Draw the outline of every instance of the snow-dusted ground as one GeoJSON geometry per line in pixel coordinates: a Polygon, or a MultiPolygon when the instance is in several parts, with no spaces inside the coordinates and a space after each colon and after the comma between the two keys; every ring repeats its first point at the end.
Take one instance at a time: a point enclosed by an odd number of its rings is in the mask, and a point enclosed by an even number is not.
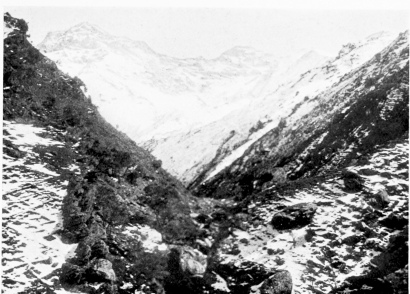
{"type": "Polygon", "coordinates": [[[135,224],[137,225],[128,225],[123,229],[122,233],[126,235],[131,236],[141,242],[143,248],[147,251],[151,251],[158,250],[163,251],[168,249],[167,244],[163,242],[161,233],[154,229],[146,225],[141,225],[135,224]]]}
{"type": "MultiPolygon", "coordinates": [[[[260,224],[249,224],[248,229],[244,231],[237,229],[226,241],[220,252],[223,263],[234,263],[239,266],[246,260],[256,262],[272,269],[282,269],[287,270],[291,273],[294,285],[294,293],[312,293],[313,288],[327,293],[333,288],[340,285],[348,276],[359,275],[365,272],[372,267],[370,260],[386,248],[390,237],[399,232],[377,225],[370,227],[366,224],[365,214],[374,214],[376,209],[371,204],[374,200],[372,195],[382,188],[386,189],[390,198],[390,202],[387,208],[379,211],[382,218],[393,212],[397,215],[407,217],[408,213],[408,178],[402,175],[408,170],[408,139],[406,141],[387,148],[381,149],[370,158],[369,164],[352,166],[349,170],[359,172],[364,169],[370,169],[378,174],[373,176],[365,176],[365,188],[371,194],[345,192],[343,188],[343,181],[337,178],[332,178],[312,188],[299,190],[293,196],[266,203],[253,203],[247,208],[251,215],[256,216],[261,220],[260,224]],[[311,224],[301,229],[281,231],[274,230],[270,224],[273,214],[278,211],[278,205],[289,205],[306,202],[312,202],[317,204],[318,208],[311,224]],[[369,238],[362,238],[353,246],[344,240],[350,236],[363,236],[363,230],[371,230],[375,237],[369,238]],[[224,253],[235,245],[239,247],[240,255],[233,255],[224,253]],[[308,230],[315,233],[310,242],[306,241],[305,236],[308,230]],[[340,267],[331,267],[335,262],[340,263],[340,267]],[[325,255],[330,250],[333,254],[325,255]],[[375,250],[378,246],[382,250],[375,250]]],[[[259,287],[255,286],[253,289],[256,294],[259,287]]]]}
{"type": "MultiPolygon", "coordinates": [[[[20,124],[12,122],[4,121],[3,126],[4,138],[12,142],[20,151],[25,152],[24,157],[16,159],[3,153],[2,218],[3,225],[2,230],[2,274],[3,288],[2,293],[18,293],[28,287],[34,282],[52,286],[58,279],[57,271],[69,256],[73,256],[77,244],[64,244],[56,233],[62,226],[61,206],[68,182],[60,180],[60,175],[46,166],[32,149],[36,146],[62,146],[62,143],[52,139],[43,138],[38,135],[46,130],[27,124],[20,124]]],[[[58,290],[58,293],[64,293],[64,290],[58,290]]]]}

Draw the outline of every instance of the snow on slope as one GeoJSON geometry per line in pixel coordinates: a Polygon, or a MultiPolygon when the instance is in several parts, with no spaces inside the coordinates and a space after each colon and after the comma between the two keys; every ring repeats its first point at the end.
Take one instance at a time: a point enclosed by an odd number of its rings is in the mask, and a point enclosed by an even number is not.
{"type": "MultiPolygon", "coordinates": [[[[299,189],[292,196],[262,202],[255,200],[248,204],[247,208],[252,220],[243,224],[244,230],[236,229],[231,236],[224,241],[219,250],[222,263],[232,263],[239,267],[249,261],[257,263],[273,270],[287,270],[291,273],[294,293],[327,293],[344,282],[347,277],[358,276],[367,272],[374,267],[371,260],[385,251],[391,237],[396,235],[401,231],[380,225],[377,220],[385,219],[392,214],[399,218],[408,219],[408,155],[408,140],[405,139],[378,150],[369,159],[369,164],[351,166],[349,170],[362,174],[370,169],[375,175],[364,176],[366,190],[371,193],[360,192],[354,193],[345,191],[343,181],[338,177],[332,176],[322,183],[309,188],[299,189]],[[308,202],[316,203],[318,208],[311,224],[301,229],[277,231],[270,224],[273,215],[285,206],[308,202]],[[380,187],[386,190],[390,198],[389,205],[385,209],[375,208],[375,194],[380,187]],[[236,247],[240,251],[233,254],[231,250],[236,247]],[[309,241],[306,236],[308,232],[313,235],[309,241]]],[[[259,293],[259,286],[254,286],[251,293],[259,293]]],[[[228,288],[235,286],[228,282],[228,288]]]]}
{"type": "MultiPolygon", "coordinates": [[[[44,129],[25,124],[3,121],[4,138],[10,142],[26,155],[20,158],[15,158],[3,153],[3,186],[2,219],[3,223],[2,232],[3,239],[2,260],[3,273],[2,278],[5,293],[19,293],[34,283],[52,286],[59,278],[57,271],[66,259],[74,255],[77,244],[64,244],[56,232],[62,228],[61,204],[66,192],[67,181],[62,181],[59,174],[47,167],[33,150],[34,147],[43,146],[59,146],[63,144],[53,139],[42,138],[39,134],[46,132],[44,129]]],[[[77,167],[71,166],[71,171],[77,171],[77,167]]],[[[59,293],[66,292],[59,289],[59,293]]]]}
{"type": "MultiPolygon", "coordinates": [[[[249,105],[234,117],[226,118],[224,122],[232,121],[229,126],[235,125],[235,130],[237,135],[236,139],[230,140],[231,146],[224,146],[229,150],[226,157],[219,161],[220,163],[215,166],[207,173],[206,180],[208,180],[243,155],[244,151],[253,143],[273,128],[278,126],[282,118],[287,118],[287,122],[296,121],[303,116],[307,114],[315,107],[318,102],[313,99],[320,93],[332,89],[339,80],[345,75],[367,61],[386,46],[396,37],[388,33],[380,33],[371,36],[355,45],[350,45],[350,51],[346,52],[346,46],[344,46],[337,57],[327,62],[322,66],[310,70],[298,76],[296,76],[277,86],[272,92],[268,92],[262,99],[256,100],[254,104],[249,105]],[[246,138],[244,135],[252,123],[259,117],[263,117],[266,112],[271,117],[272,122],[268,124],[262,129],[246,138]],[[234,145],[242,141],[247,142],[239,148],[235,150],[234,145]]],[[[214,133],[223,132],[225,126],[221,126],[218,130],[214,129],[214,133]]],[[[272,82],[271,87],[267,86],[268,90],[276,87],[272,82]]],[[[207,126],[200,131],[206,132],[207,126]]],[[[188,170],[188,174],[196,171],[188,170]]],[[[296,64],[290,67],[290,69],[295,68],[296,64]]],[[[159,157],[162,155],[155,154],[159,157]]]]}
{"type": "MultiPolygon", "coordinates": [[[[300,65],[298,71],[302,72],[308,67],[322,63],[326,58],[318,54],[311,53],[301,58],[302,54],[280,58],[246,47],[235,47],[223,53],[219,58],[208,60],[202,58],[178,59],[156,54],[144,43],[111,36],[93,25],[83,23],[63,32],[50,33],[39,46],[40,50],[57,63],[63,70],[80,77],[85,83],[89,94],[101,112],[110,123],[117,126],[139,143],[143,143],[164,161],[165,167],[181,177],[184,170],[172,165],[171,155],[181,147],[173,145],[164,147],[159,143],[175,136],[184,137],[190,132],[215,123],[224,122],[226,116],[246,108],[265,91],[266,81],[273,79],[288,69],[289,65],[297,61],[300,65]]],[[[221,144],[220,138],[216,138],[215,146],[206,158],[214,158],[216,148],[221,144]]],[[[215,134],[215,130],[200,141],[206,144],[215,134]]],[[[192,167],[190,162],[183,163],[184,169],[192,167]]],[[[200,166],[207,160],[200,159],[200,166]]]]}
{"type": "MultiPolygon", "coordinates": [[[[274,129],[254,144],[241,156],[237,153],[231,159],[230,155],[216,165],[206,179],[207,180],[229,165],[231,173],[240,170],[246,171],[252,164],[252,159],[257,159],[263,161],[275,160],[283,156],[288,156],[305,140],[309,140],[315,130],[320,130],[334,118],[334,113],[339,110],[344,114],[349,108],[345,106],[355,101],[358,97],[362,97],[375,88],[366,86],[368,80],[374,79],[383,85],[381,81],[403,68],[408,61],[408,57],[402,53],[408,50],[407,32],[401,34],[390,44],[378,54],[361,66],[349,72],[318,95],[310,98],[292,110],[291,114],[286,119],[281,130],[276,134],[274,129]],[[237,159],[236,163],[231,165],[237,159]]],[[[400,91],[407,91],[405,84],[389,94],[390,98],[386,104],[386,109],[392,109],[393,105],[401,99],[400,91]]],[[[311,147],[307,147],[303,153],[299,156],[298,163],[289,164],[286,168],[294,169],[291,165],[295,164],[295,168],[299,170],[301,167],[300,163],[312,153],[311,147]]],[[[340,149],[334,156],[334,160],[340,160],[351,151],[347,147],[340,149]]],[[[323,138],[326,134],[310,143],[313,149],[323,138]]],[[[366,129],[361,129],[360,136],[356,133],[355,138],[363,138],[367,136],[363,133],[366,129]]],[[[305,82],[310,77],[302,77],[301,83],[305,82]]],[[[334,73],[328,77],[334,79],[334,73]]],[[[336,58],[336,62],[340,62],[340,58],[336,58]]],[[[286,116],[286,109],[282,115],[286,116]]]]}
{"type": "Polygon", "coordinates": [[[300,52],[297,56],[276,57],[247,47],[234,47],[215,59],[207,60],[202,58],[178,59],[154,53],[145,43],[112,36],[89,24],[81,24],[63,32],[50,33],[39,47],[49,58],[57,62],[62,69],[81,78],[85,83],[89,94],[105,118],[161,159],[165,168],[186,183],[192,182],[202,170],[209,168],[207,164],[221,161],[224,157],[230,156],[222,165],[227,165],[243,153],[239,146],[253,142],[280,122],[280,118],[289,115],[298,103],[304,103],[306,95],[311,98],[336,82],[345,74],[366,61],[392,41],[394,36],[383,32],[371,36],[361,42],[343,47],[338,57],[331,60],[315,51],[300,52]],[[249,132],[261,118],[272,123],[263,125],[266,129],[249,132]]]}

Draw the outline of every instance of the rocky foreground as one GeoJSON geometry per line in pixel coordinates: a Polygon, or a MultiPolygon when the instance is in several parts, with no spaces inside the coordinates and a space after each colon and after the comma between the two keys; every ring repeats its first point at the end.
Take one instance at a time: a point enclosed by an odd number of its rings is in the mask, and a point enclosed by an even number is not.
{"type": "Polygon", "coordinates": [[[343,173],[328,176],[322,182],[287,193],[280,197],[276,194],[270,200],[264,199],[250,201],[244,211],[236,216],[241,218],[240,226],[227,238],[221,244],[218,250],[221,267],[226,269],[222,276],[225,281],[223,291],[237,293],[291,293],[286,291],[282,292],[269,292],[274,282],[260,278],[260,272],[270,275],[278,271],[286,272],[287,280],[294,293],[407,293],[408,253],[408,140],[400,140],[380,149],[365,161],[351,166],[343,173]],[[247,279],[228,270],[240,267],[244,273],[248,273],[247,279]]]}

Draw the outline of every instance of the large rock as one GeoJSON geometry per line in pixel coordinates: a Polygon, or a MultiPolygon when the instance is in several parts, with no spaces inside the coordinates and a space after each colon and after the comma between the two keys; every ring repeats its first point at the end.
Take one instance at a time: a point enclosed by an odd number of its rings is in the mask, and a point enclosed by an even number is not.
{"type": "Polygon", "coordinates": [[[95,262],[93,265],[93,270],[100,275],[101,275],[101,277],[107,280],[114,281],[116,280],[116,276],[114,271],[112,267],[112,263],[109,261],[105,259],[100,258],[100,259],[95,260],[95,262]]]}
{"type": "Polygon", "coordinates": [[[207,265],[207,256],[206,256],[199,251],[190,247],[186,246],[184,246],[179,248],[180,254],[180,263],[182,270],[196,276],[202,276],[205,272],[207,265]]]}
{"type": "Polygon", "coordinates": [[[76,265],[75,265],[68,263],[64,263],[61,268],[60,281],[63,285],[76,285],[81,283],[83,279],[84,273],[84,269],[76,265]]]}
{"type": "Polygon", "coordinates": [[[308,225],[311,221],[317,209],[316,205],[312,203],[302,203],[290,206],[289,206],[274,215],[271,221],[272,226],[276,229],[281,230],[289,229],[298,228],[308,225]]]}
{"type": "Polygon", "coordinates": [[[382,188],[379,188],[374,196],[375,201],[378,207],[383,208],[387,207],[390,201],[390,199],[386,189],[382,188]]]}
{"type": "Polygon", "coordinates": [[[364,186],[364,179],[357,174],[349,171],[343,171],[342,176],[344,183],[346,189],[353,192],[358,192],[362,190],[364,186]]]}
{"type": "Polygon", "coordinates": [[[265,280],[261,286],[260,291],[261,294],[291,294],[292,292],[292,278],[289,272],[287,271],[282,271],[275,274],[271,277],[265,280]]]}

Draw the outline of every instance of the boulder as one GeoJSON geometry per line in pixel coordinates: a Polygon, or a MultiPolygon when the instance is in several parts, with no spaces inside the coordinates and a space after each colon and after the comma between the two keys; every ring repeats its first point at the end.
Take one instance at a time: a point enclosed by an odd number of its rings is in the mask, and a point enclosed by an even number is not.
{"type": "Polygon", "coordinates": [[[289,206],[274,215],[271,221],[272,226],[276,229],[281,230],[299,228],[308,225],[311,221],[317,209],[316,205],[312,203],[301,203],[295,205],[289,206]]]}
{"type": "Polygon", "coordinates": [[[379,223],[384,226],[391,229],[397,230],[402,229],[407,225],[408,225],[408,219],[400,215],[396,215],[395,213],[391,213],[386,217],[384,218],[379,220],[379,223]]]}
{"type": "Polygon", "coordinates": [[[207,265],[207,256],[203,254],[199,251],[188,246],[184,246],[179,248],[180,254],[180,263],[181,267],[184,272],[188,272],[193,275],[196,276],[202,276],[205,272],[207,265]]]}
{"type": "Polygon", "coordinates": [[[93,265],[92,268],[95,272],[103,278],[110,281],[114,281],[116,280],[116,276],[114,271],[112,267],[112,263],[109,261],[105,259],[100,258],[95,260],[93,265]]]}
{"type": "Polygon", "coordinates": [[[384,188],[380,188],[374,196],[375,201],[378,207],[383,208],[387,207],[390,201],[390,200],[389,196],[387,192],[384,188]]]}
{"type": "Polygon", "coordinates": [[[76,285],[81,283],[83,279],[84,274],[84,270],[80,267],[79,266],[68,263],[64,263],[61,268],[60,281],[63,285],[76,285]]]}
{"type": "Polygon", "coordinates": [[[362,190],[363,189],[364,179],[357,174],[349,171],[344,171],[342,174],[342,178],[344,182],[345,188],[353,192],[358,192],[362,190]]]}
{"type": "Polygon", "coordinates": [[[263,294],[291,294],[292,292],[292,278],[289,272],[287,271],[280,271],[264,281],[260,288],[260,293],[263,294]]]}

